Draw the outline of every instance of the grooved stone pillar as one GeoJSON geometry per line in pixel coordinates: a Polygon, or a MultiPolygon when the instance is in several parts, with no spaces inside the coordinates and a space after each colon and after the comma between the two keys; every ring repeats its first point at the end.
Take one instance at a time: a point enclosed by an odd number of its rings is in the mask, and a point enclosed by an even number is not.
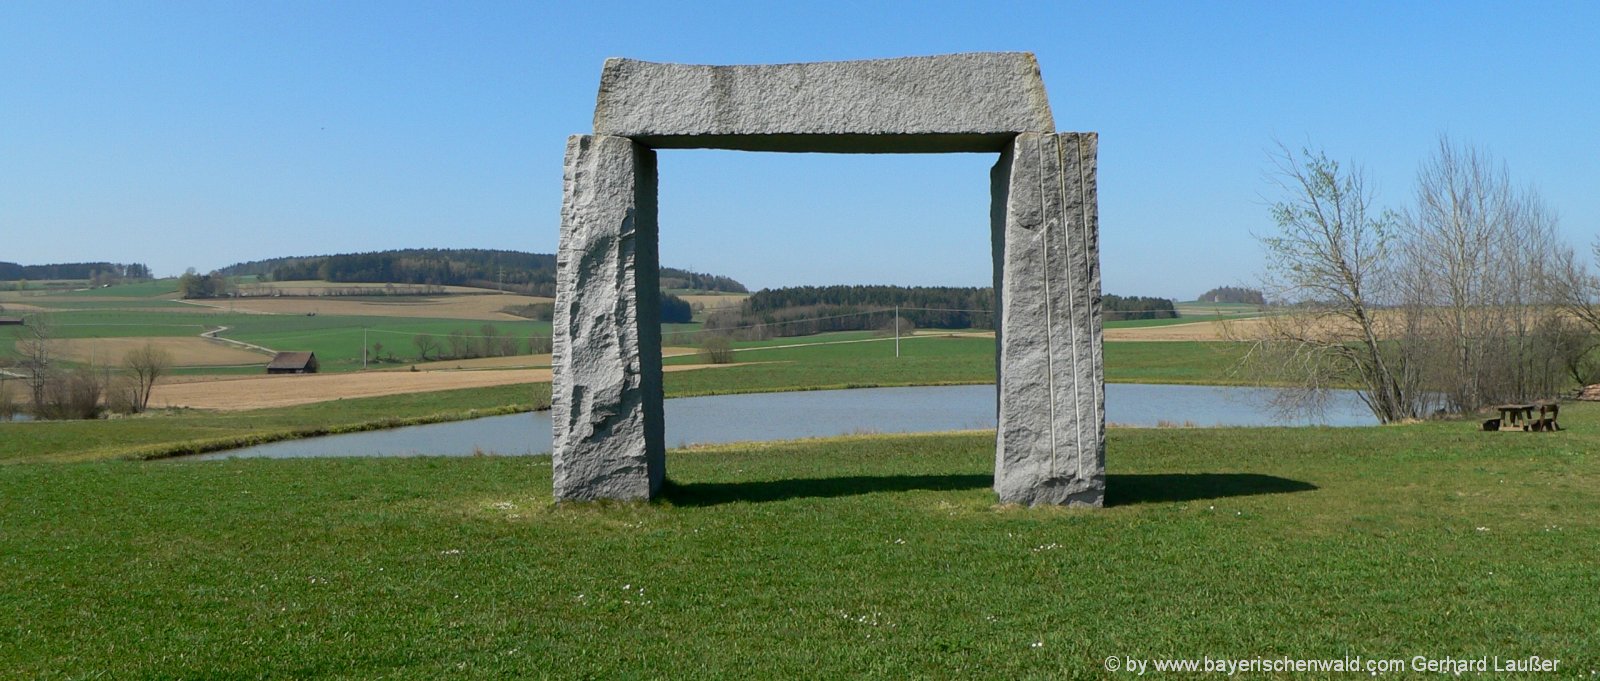
{"type": "Polygon", "coordinates": [[[568,139],[564,173],[564,188],[554,317],[552,408],[554,497],[559,500],[648,500],[659,490],[665,475],[659,308],[659,280],[655,152],[624,137],[578,134],[568,139]]]}
{"type": "Polygon", "coordinates": [[[998,400],[995,489],[1002,503],[1102,506],[1104,494],[1104,402],[1096,184],[1097,135],[1093,133],[1023,133],[1005,148],[992,173],[992,218],[997,306],[1001,316],[997,334],[998,400]]]}

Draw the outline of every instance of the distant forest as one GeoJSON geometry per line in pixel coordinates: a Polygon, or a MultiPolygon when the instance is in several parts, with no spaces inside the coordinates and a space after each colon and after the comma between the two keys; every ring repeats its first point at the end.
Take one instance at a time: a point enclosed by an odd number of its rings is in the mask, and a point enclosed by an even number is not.
{"type": "Polygon", "coordinates": [[[10,262],[0,262],[0,280],[12,281],[19,280],[43,280],[150,279],[151,275],[148,267],[138,263],[127,264],[103,262],[69,263],[41,265],[22,265],[10,262]]]}
{"type": "Polygon", "coordinates": [[[1262,292],[1255,289],[1225,286],[1212,289],[1203,294],[1197,299],[1201,302],[1218,303],[1235,303],[1259,305],[1265,305],[1266,301],[1262,292]]]}
{"type": "MultiPolygon", "coordinates": [[[[721,311],[708,315],[706,330],[728,332],[743,337],[797,336],[825,332],[892,328],[895,306],[900,306],[900,319],[914,328],[963,329],[991,329],[995,326],[992,288],[985,287],[814,286],[758,290],[737,310],[721,311]]],[[[1102,309],[1106,320],[1176,318],[1178,314],[1172,300],[1137,296],[1126,297],[1107,294],[1102,297],[1102,309]]]]}
{"type": "Polygon", "coordinates": [[[1119,296],[1105,293],[1102,298],[1102,308],[1103,318],[1107,321],[1118,321],[1144,319],[1159,319],[1178,318],[1180,314],[1176,311],[1174,301],[1162,298],[1139,296],[1119,296]]]}
{"type": "MultiPolygon", "coordinates": [[[[216,271],[223,276],[242,276],[253,275],[278,281],[307,280],[353,283],[392,283],[469,286],[500,289],[538,296],[554,297],[555,288],[555,255],[504,250],[476,249],[404,249],[378,252],[277,258],[234,264],[216,271]]],[[[662,287],[734,292],[746,292],[746,287],[730,278],[669,268],[661,268],[662,287]]]]}

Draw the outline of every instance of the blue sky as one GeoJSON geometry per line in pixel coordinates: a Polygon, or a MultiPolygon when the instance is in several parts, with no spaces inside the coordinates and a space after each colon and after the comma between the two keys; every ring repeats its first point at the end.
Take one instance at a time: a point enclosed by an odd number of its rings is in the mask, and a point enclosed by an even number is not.
{"type": "MultiPolygon", "coordinates": [[[[144,261],[162,275],[267,257],[408,247],[476,247],[555,251],[565,137],[589,130],[600,66],[606,57],[717,64],[859,59],[986,50],[1033,51],[1039,59],[1059,129],[1099,131],[1102,262],[1106,292],[1191,299],[1211,286],[1253,282],[1262,258],[1252,234],[1270,230],[1267,151],[1278,141],[1319,147],[1366,168],[1387,206],[1408,202],[1415,170],[1442,135],[1487,148],[1508,164],[1515,182],[1536,187],[1559,213],[1568,240],[1585,247],[1600,228],[1600,3],[982,3],[744,2],[720,3],[187,3],[0,2],[0,260],[29,263],[89,260],[144,261]]],[[[753,287],[833,283],[983,285],[989,282],[987,154],[878,156],[664,151],[660,153],[663,263],[738,277],[753,287]]]]}

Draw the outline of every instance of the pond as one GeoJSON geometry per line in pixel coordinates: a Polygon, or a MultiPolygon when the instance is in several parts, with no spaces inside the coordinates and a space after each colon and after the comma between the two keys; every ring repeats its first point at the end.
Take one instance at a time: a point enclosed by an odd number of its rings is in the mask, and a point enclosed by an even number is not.
{"type": "MultiPolygon", "coordinates": [[[[669,399],[665,403],[667,446],[822,437],[861,433],[923,432],[995,428],[995,386],[977,385],[769,393],[669,399]]],[[[509,455],[548,454],[552,443],[550,412],[538,412],[280,442],[190,457],[186,460],[240,457],[406,456],[419,455],[467,456],[479,453],[509,455]]],[[[1267,407],[1277,390],[1258,388],[1168,385],[1107,384],[1107,422],[1118,425],[1151,426],[1166,424],[1212,426],[1326,425],[1359,426],[1377,423],[1353,392],[1339,392],[1320,419],[1280,419],[1267,407]]]]}

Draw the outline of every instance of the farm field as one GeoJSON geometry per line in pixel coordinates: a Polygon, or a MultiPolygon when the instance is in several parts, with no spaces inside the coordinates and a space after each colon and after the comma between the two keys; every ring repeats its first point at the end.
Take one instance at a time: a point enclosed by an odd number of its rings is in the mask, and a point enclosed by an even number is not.
{"type": "MultiPolygon", "coordinates": [[[[402,291],[415,289],[422,285],[410,284],[392,284],[393,288],[385,284],[345,282],[332,282],[317,280],[299,280],[262,282],[253,280],[240,286],[240,292],[247,296],[269,295],[277,291],[286,295],[311,296],[320,296],[328,292],[344,292],[357,291],[368,292],[376,296],[382,296],[392,290],[402,291]]],[[[448,294],[501,295],[502,291],[467,286],[445,285],[443,286],[429,286],[448,294]]]]}
{"type": "Polygon", "coordinates": [[[152,311],[147,310],[103,309],[54,313],[50,322],[58,339],[195,337],[208,330],[223,329],[219,336],[279,350],[307,350],[316,352],[325,372],[360,369],[364,331],[368,343],[382,343],[391,353],[415,360],[418,352],[412,341],[418,335],[432,335],[443,345],[451,333],[459,333],[481,342],[485,325],[492,325],[497,336],[509,337],[525,348],[530,337],[548,338],[551,324],[517,318],[501,321],[409,317],[271,315],[219,311],[184,304],[185,309],[152,311]]]}
{"type": "Polygon", "coordinates": [[[115,364],[131,351],[149,344],[169,352],[175,367],[192,368],[247,365],[264,366],[270,359],[269,355],[197,337],[167,337],[145,338],[113,337],[109,338],[80,338],[60,341],[56,349],[59,358],[78,363],[99,365],[109,362],[115,364]]]}
{"type": "MultiPolygon", "coordinates": [[[[184,408],[223,411],[240,411],[326,402],[347,399],[496,386],[549,383],[551,376],[550,368],[524,369],[397,371],[365,372],[350,374],[319,374],[235,377],[162,383],[151,395],[151,408],[184,408]]],[[[667,373],[710,368],[729,368],[735,365],[681,364],[663,368],[667,373]]]]}
{"type": "Polygon", "coordinates": [[[996,507],[991,490],[993,435],[981,432],[730,445],[669,453],[666,499],[656,504],[553,505],[548,458],[254,460],[9,466],[0,478],[0,579],[11,587],[0,603],[0,676],[513,678],[546,676],[1099,678],[1107,658],[1408,658],[1413,655],[1561,659],[1560,676],[1590,677],[1600,667],[1593,548],[1600,537],[1600,408],[1582,403],[1563,413],[1571,429],[1562,433],[1484,435],[1459,422],[1348,429],[1128,429],[1109,432],[1107,508],[1095,511],[996,507]]]}

